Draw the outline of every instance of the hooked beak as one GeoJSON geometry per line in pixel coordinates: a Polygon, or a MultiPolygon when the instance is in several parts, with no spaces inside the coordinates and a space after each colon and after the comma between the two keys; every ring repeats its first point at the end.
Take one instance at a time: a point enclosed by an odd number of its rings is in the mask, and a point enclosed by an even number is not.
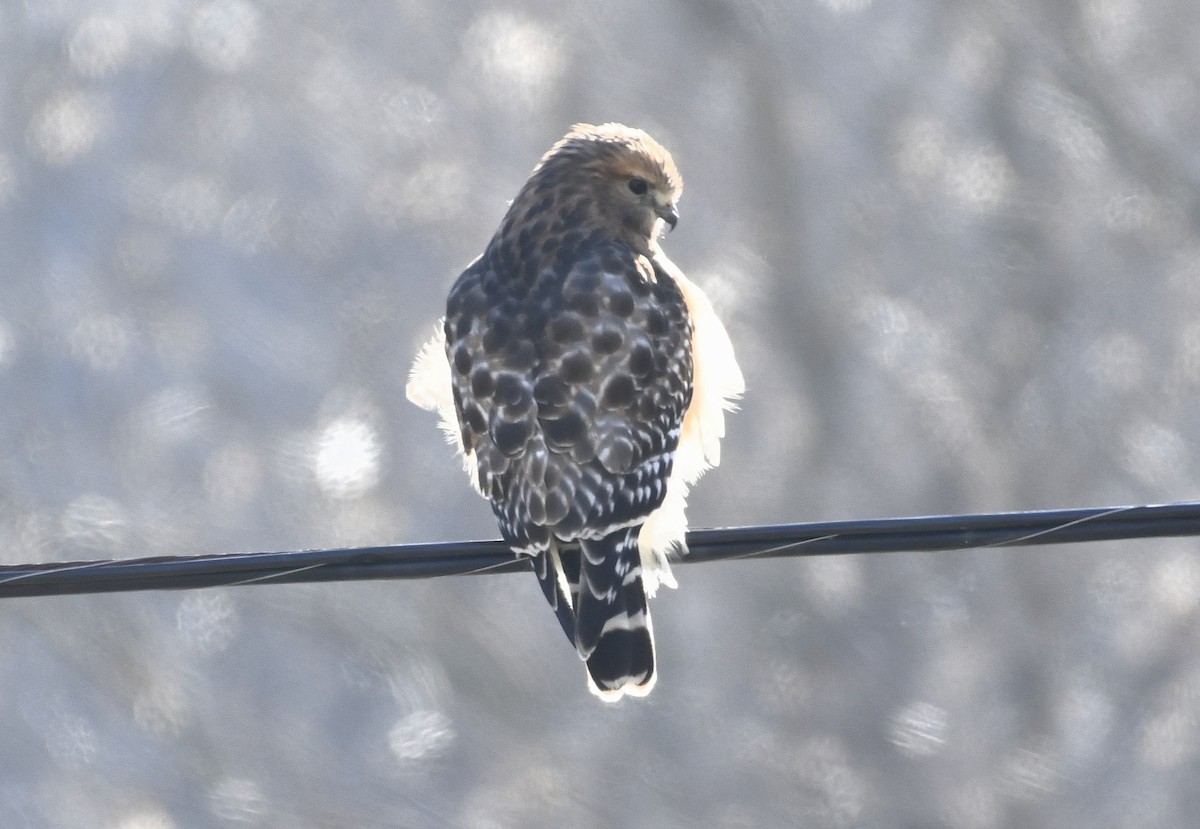
{"type": "Polygon", "coordinates": [[[659,217],[663,219],[669,226],[671,230],[675,229],[679,219],[679,215],[675,204],[668,204],[660,209],[658,212],[659,217]]]}

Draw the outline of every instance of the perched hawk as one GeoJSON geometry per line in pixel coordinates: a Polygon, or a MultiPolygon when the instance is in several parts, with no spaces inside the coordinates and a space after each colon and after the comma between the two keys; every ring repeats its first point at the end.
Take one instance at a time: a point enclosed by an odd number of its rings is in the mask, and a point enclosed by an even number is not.
{"type": "Polygon", "coordinates": [[[441,414],[443,427],[462,452],[472,483],[491,503],[505,542],[531,557],[539,582],[565,633],[587,665],[589,688],[605,701],[648,694],[656,680],[653,635],[647,601],[659,585],[676,586],[667,558],[672,550],[684,551],[686,490],[707,467],[718,465],[725,411],[745,387],[729,338],[706,297],[662,252],[657,240],[664,224],[675,227],[681,179],[668,152],[643,131],[614,124],[577,125],[545,154],[518,194],[484,253],[463,272],[450,291],[445,317],[416,360],[407,389],[410,401],[441,414]]]}

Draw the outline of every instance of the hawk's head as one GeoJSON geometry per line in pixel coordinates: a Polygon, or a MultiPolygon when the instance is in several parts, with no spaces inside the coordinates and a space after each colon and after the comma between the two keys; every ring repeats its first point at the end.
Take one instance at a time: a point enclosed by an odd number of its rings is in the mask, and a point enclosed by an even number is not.
{"type": "Polygon", "coordinates": [[[644,131],[614,123],[601,125],[577,124],[545,154],[517,200],[536,203],[548,195],[553,197],[558,214],[576,216],[579,227],[600,226],[641,253],[651,255],[664,222],[673,229],[678,220],[677,201],[682,189],[682,180],[669,153],[644,131]]]}

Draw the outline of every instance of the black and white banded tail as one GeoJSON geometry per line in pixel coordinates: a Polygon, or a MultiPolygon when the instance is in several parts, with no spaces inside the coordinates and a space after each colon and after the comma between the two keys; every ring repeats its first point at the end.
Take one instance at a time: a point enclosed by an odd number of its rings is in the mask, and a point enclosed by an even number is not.
{"type": "Polygon", "coordinates": [[[638,542],[639,526],[618,530],[602,538],[565,543],[560,541],[535,559],[534,568],[545,594],[568,638],[573,641],[580,656],[587,664],[590,690],[605,701],[616,701],[626,694],[639,697],[648,694],[655,682],[655,655],[652,628],[643,581],[638,542]]]}

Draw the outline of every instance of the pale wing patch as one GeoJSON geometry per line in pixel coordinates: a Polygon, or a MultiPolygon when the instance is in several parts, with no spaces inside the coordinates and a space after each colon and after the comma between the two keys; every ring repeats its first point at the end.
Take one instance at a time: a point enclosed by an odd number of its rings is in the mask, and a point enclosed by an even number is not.
{"type": "Polygon", "coordinates": [[[439,320],[435,326],[435,333],[421,348],[411,368],[406,389],[406,397],[415,405],[438,414],[440,427],[448,441],[463,458],[464,468],[474,489],[482,495],[478,480],[478,469],[474,452],[465,451],[453,400],[452,381],[449,362],[446,355],[443,321],[439,320]]]}
{"type": "Polygon", "coordinates": [[[689,484],[694,483],[704,471],[720,463],[720,441],[725,435],[724,411],[736,410],[735,400],[745,392],[745,383],[727,332],[704,292],[671,264],[668,270],[675,279],[685,299],[693,325],[692,347],[693,365],[693,396],[682,425],[679,451],[675,460],[676,468],[682,467],[683,479],[689,484]]]}
{"type": "Polygon", "coordinates": [[[574,612],[574,606],[572,588],[564,569],[556,540],[552,538],[548,550],[552,567],[561,597],[574,612]]]}
{"type": "Polygon", "coordinates": [[[663,503],[649,515],[639,531],[638,541],[644,588],[648,597],[654,597],[660,585],[674,589],[679,586],[673,575],[668,557],[673,552],[683,552],[685,548],[684,542],[687,529],[687,522],[685,513],[687,485],[681,480],[678,472],[674,470],[669,480],[663,503]]]}
{"type": "Polygon", "coordinates": [[[659,250],[655,259],[677,283],[686,303],[692,323],[693,395],[683,419],[680,438],[664,501],[647,519],[639,534],[639,550],[647,596],[653,596],[658,586],[677,587],[668,560],[670,552],[686,552],[686,499],[689,488],[708,468],[720,465],[720,441],[725,435],[724,413],[736,408],[735,400],[745,392],[745,383],[727,332],[704,292],[689,279],[659,250]]]}

